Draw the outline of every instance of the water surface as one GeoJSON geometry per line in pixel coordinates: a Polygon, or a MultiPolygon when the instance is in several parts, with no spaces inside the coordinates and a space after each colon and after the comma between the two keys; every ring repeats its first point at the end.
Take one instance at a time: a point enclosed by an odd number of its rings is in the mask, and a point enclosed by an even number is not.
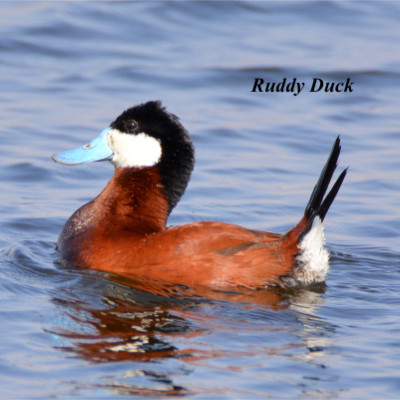
{"type": "Polygon", "coordinates": [[[0,195],[0,320],[1,324],[0,391],[1,398],[108,398],[171,396],[230,399],[235,398],[397,398],[400,388],[400,285],[399,220],[400,58],[400,6],[395,2],[10,2],[0,2],[0,195]],[[193,295],[182,298],[177,287],[165,295],[149,294],[106,274],[69,269],[58,264],[55,243],[65,221],[77,207],[95,196],[113,174],[112,165],[99,163],[71,168],[52,163],[50,154],[88,142],[110,123],[120,112],[134,104],[160,98],[170,111],[178,115],[193,137],[196,148],[196,167],[186,194],[169,219],[170,225],[202,220],[216,220],[283,233],[298,221],[336,135],[341,134],[343,149],[340,164],[351,169],[326,221],[326,234],[332,264],[326,286],[289,292],[264,291],[236,294],[209,292],[205,297],[193,295]],[[309,85],[314,77],[330,82],[353,81],[353,93],[251,93],[255,77],[275,82],[295,78],[309,85]]]}

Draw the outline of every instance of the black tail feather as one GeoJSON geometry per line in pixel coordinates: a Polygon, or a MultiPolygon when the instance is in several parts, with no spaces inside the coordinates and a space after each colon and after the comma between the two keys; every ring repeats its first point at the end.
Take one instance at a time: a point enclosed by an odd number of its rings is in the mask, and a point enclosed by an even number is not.
{"type": "Polygon", "coordinates": [[[320,218],[322,222],[323,221],[327,212],[328,211],[338,192],[345,177],[347,173],[348,168],[345,168],[347,169],[343,170],[330,191],[319,208],[317,214],[320,218]]]}
{"type": "Polygon", "coordinates": [[[316,185],[314,188],[308,203],[305,209],[305,215],[307,219],[307,227],[305,231],[307,232],[311,226],[314,219],[318,215],[322,222],[336,196],[345,177],[347,172],[347,168],[342,172],[326,197],[324,197],[337,165],[338,160],[341,148],[340,143],[340,137],[338,136],[335,141],[328,159],[323,169],[316,185]]]}

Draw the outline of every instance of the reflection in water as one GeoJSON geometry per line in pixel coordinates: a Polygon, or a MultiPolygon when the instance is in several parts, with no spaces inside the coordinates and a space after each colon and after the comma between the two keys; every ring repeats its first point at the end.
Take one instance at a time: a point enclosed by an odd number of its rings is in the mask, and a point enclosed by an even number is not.
{"type": "Polygon", "coordinates": [[[140,395],[144,396],[165,395],[183,395],[191,393],[181,386],[174,385],[172,381],[167,374],[161,373],[155,373],[151,371],[134,370],[125,372],[123,378],[133,378],[136,380],[142,378],[146,378],[154,384],[151,388],[147,386],[132,385],[127,383],[119,382],[113,382],[103,385],[96,385],[99,387],[111,390],[118,395],[140,395]]]}
{"type": "Polygon", "coordinates": [[[324,293],[325,288],[318,288],[318,291],[304,290],[300,290],[289,300],[291,309],[296,311],[296,318],[301,324],[301,328],[296,333],[304,350],[301,354],[293,354],[293,358],[298,360],[307,365],[314,365],[316,368],[304,374],[303,381],[300,385],[302,389],[302,395],[306,398],[337,398],[340,390],[337,386],[338,377],[334,374],[330,373],[328,365],[324,361],[328,359],[328,353],[332,347],[332,336],[335,332],[335,328],[330,322],[326,321],[317,315],[318,308],[324,305],[324,298],[320,295],[324,293]],[[336,387],[332,390],[328,390],[317,385],[322,382],[333,382],[336,387]],[[322,369],[325,373],[321,374],[322,369]]]}
{"type": "MultiPolygon", "coordinates": [[[[67,316],[62,328],[59,323],[52,333],[58,336],[63,344],[60,348],[92,363],[132,363],[132,368],[113,375],[102,384],[97,383],[93,386],[105,387],[119,394],[162,395],[184,395],[193,391],[193,387],[187,388],[175,383],[175,376],[190,375],[193,368],[225,358],[258,357],[262,354],[266,358],[286,353],[291,348],[306,347],[305,354],[300,355],[295,351],[296,356],[307,362],[314,362],[319,348],[323,349],[326,345],[323,324],[318,328],[318,318],[312,315],[313,308],[322,304],[321,293],[304,290],[286,292],[278,289],[236,292],[217,292],[201,287],[195,291],[182,287],[154,287],[155,283],[139,283],[116,277],[101,279],[102,285],[99,291],[98,282],[91,292],[85,277],[82,282],[58,292],[52,301],[62,307],[63,314],[67,316]],[[215,332],[224,332],[228,335],[262,335],[268,331],[276,336],[276,331],[284,330],[282,321],[294,317],[300,321],[302,328],[291,333],[290,340],[299,336],[302,343],[294,345],[284,340],[273,343],[262,343],[254,347],[249,346],[247,337],[241,347],[234,351],[210,345],[206,339],[215,332]],[[178,362],[169,374],[165,367],[157,371],[158,361],[168,359],[178,362]],[[150,285],[158,293],[150,293],[141,289],[150,285]]],[[[243,366],[228,365],[229,371],[242,372],[243,366]]]]}

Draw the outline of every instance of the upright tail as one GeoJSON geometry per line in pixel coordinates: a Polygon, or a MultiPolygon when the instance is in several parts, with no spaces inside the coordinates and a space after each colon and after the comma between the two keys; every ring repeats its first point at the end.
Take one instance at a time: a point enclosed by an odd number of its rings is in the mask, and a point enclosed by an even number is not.
{"type": "Polygon", "coordinates": [[[329,267],[329,254],[324,245],[325,240],[324,238],[322,222],[336,196],[345,177],[347,172],[347,168],[341,173],[332,187],[326,196],[325,195],[335,170],[341,149],[339,136],[337,137],[327,161],[315,186],[305,209],[304,216],[299,223],[285,235],[285,243],[289,246],[295,246],[295,261],[289,273],[280,277],[280,285],[287,287],[299,285],[307,285],[322,282],[325,280],[329,267]]]}
{"type": "Polygon", "coordinates": [[[299,243],[306,233],[308,233],[316,217],[318,216],[322,222],[326,215],[340,188],[347,173],[347,168],[341,173],[325,198],[324,197],[337,165],[337,163],[341,149],[340,141],[340,137],[338,136],[335,141],[327,161],[315,186],[305,209],[304,215],[307,222],[306,228],[303,231],[299,237],[299,243]]]}

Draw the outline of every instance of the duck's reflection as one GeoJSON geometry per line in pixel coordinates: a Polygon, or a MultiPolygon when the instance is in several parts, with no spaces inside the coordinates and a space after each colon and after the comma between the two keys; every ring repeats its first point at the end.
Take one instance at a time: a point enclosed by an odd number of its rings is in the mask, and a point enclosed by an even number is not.
{"type": "Polygon", "coordinates": [[[67,300],[65,295],[52,300],[58,304],[62,304],[75,326],[85,326],[84,332],[80,332],[64,330],[58,333],[74,341],[74,352],[91,361],[99,362],[104,361],[144,360],[149,361],[159,358],[188,356],[187,352],[180,351],[167,342],[171,335],[189,336],[193,337],[208,328],[195,324],[193,316],[193,310],[205,304],[211,305],[216,301],[222,301],[241,302],[245,308],[247,304],[257,304],[274,309],[282,309],[288,306],[284,301],[284,295],[276,290],[266,290],[234,292],[227,292],[215,291],[205,288],[199,288],[195,291],[185,287],[162,286],[157,282],[137,282],[118,277],[108,277],[103,287],[101,303],[93,302],[92,296],[87,296],[87,302],[84,301],[84,294],[78,302],[75,298],[67,300]]]}
{"type": "MultiPolygon", "coordinates": [[[[320,294],[314,292],[313,299],[307,303],[305,296],[309,291],[288,292],[277,289],[233,292],[220,292],[198,287],[196,291],[183,287],[163,286],[156,282],[139,283],[125,278],[107,276],[107,279],[93,276],[84,278],[79,288],[75,285],[60,292],[52,300],[62,307],[70,322],[56,328],[56,334],[67,341],[68,345],[60,346],[63,350],[71,353],[92,363],[117,362],[134,362],[135,368],[124,369],[120,377],[98,385],[123,394],[140,394],[144,396],[165,394],[174,395],[189,393],[189,390],[174,382],[173,375],[187,374],[192,365],[197,365],[211,359],[221,358],[227,355],[227,350],[218,350],[217,346],[193,346],[197,335],[200,343],[209,332],[235,330],[225,320],[231,316],[205,311],[215,308],[223,309],[227,307],[241,310],[241,315],[245,315],[246,311],[264,310],[266,316],[275,314],[281,310],[295,309],[307,333],[307,316],[312,318],[312,305],[322,299],[320,294]],[[166,359],[176,360],[179,364],[180,373],[175,370],[173,374],[152,368],[159,362],[166,359]],[[99,278],[103,284],[98,284],[99,278]],[[189,341],[191,345],[185,345],[189,341]]],[[[313,334],[309,332],[304,341],[304,347],[312,340],[313,334]]],[[[307,354],[311,357],[316,353],[310,350],[307,354]]],[[[313,344],[314,350],[318,346],[313,344]]],[[[234,315],[230,318],[238,318],[234,315]]]]}

